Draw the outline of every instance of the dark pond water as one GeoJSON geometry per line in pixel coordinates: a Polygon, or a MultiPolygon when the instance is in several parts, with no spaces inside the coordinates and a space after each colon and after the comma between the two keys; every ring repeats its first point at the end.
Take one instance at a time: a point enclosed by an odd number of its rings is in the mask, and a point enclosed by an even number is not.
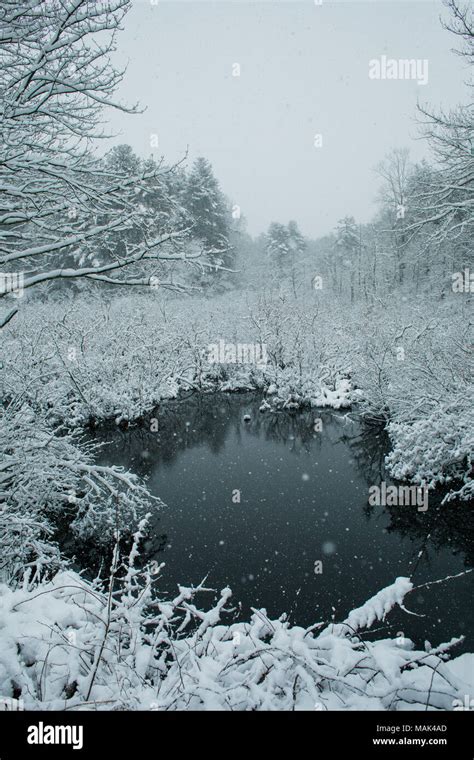
{"type": "MultiPolygon", "coordinates": [[[[383,431],[368,430],[342,413],[322,410],[302,413],[259,414],[260,399],[252,394],[192,397],[163,405],[157,414],[159,432],[150,432],[148,425],[123,432],[115,428],[97,431],[93,438],[107,443],[99,458],[101,464],[120,464],[148,478],[148,487],[168,505],[153,518],[153,533],[146,547],[148,558],[166,563],[159,591],[175,594],[177,584],[197,584],[207,575],[207,585],[218,590],[229,584],[241,606],[239,617],[248,618],[251,606],[264,607],[272,618],[286,612],[294,623],[306,625],[323,620],[340,619],[400,575],[410,576],[419,584],[461,572],[474,564],[474,524],[472,506],[454,504],[440,508],[441,496],[431,497],[428,512],[418,512],[414,506],[396,507],[368,506],[368,487],[385,479],[382,462],[389,445],[383,431]],[[316,418],[322,419],[322,432],[313,430],[316,418]],[[317,572],[317,562],[322,560],[322,573],[317,572]]],[[[417,591],[407,596],[407,607],[423,617],[416,617],[397,611],[382,630],[393,635],[400,630],[422,645],[427,638],[433,645],[462,634],[468,638],[462,649],[472,650],[473,613],[472,574],[417,591]]]]}

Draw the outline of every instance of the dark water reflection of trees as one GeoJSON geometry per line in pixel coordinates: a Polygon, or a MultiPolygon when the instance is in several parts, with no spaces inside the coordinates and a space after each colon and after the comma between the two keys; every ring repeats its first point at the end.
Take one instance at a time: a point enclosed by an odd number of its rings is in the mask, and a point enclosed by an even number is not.
{"type": "MultiPolygon", "coordinates": [[[[130,469],[145,477],[148,475],[150,458],[155,466],[171,467],[183,451],[204,444],[215,454],[221,452],[231,431],[241,440],[243,416],[248,414],[251,418],[245,425],[245,433],[270,441],[284,444],[296,455],[303,452],[316,454],[322,445],[322,436],[330,435],[332,444],[342,443],[348,446],[359,471],[369,486],[379,485],[382,480],[389,481],[384,465],[384,459],[390,448],[389,438],[383,427],[365,426],[354,412],[315,409],[299,412],[257,413],[259,397],[254,393],[199,396],[194,394],[184,399],[165,402],[138,426],[125,430],[118,430],[116,426],[105,426],[91,433],[91,437],[105,445],[112,444],[115,451],[120,451],[120,459],[131,462],[130,469]],[[322,432],[315,431],[315,422],[319,418],[322,422],[322,432]],[[155,432],[151,431],[153,420],[157,420],[159,429],[155,432]]],[[[440,489],[430,495],[428,512],[423,513],[404,507],[384,507],[385,512],[391,518],[386,532],[395,532],[413,542],[413,552],[423,552],[424,560],[429,562],[430,556],[446,545],[455,553],[463,554],[466,567],[474,565],[474,513],[468,504],[454,501],[441,507],[441,501],[447,490],[440,489]]],[[[149,542],[150,556],[166,545],[166,535],[155,535],[149,542]]],[[[367,521],[373,519],[377,508],[367,504],[363,508],[367,521]]]]}

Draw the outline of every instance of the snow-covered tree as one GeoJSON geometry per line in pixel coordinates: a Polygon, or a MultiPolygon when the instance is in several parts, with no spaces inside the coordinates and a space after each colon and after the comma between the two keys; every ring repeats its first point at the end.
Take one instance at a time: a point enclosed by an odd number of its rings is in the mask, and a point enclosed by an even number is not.
{"type": "Polygon", "coordinates": [[[231,218],[228,209],[226,199],[213,172],[210,162],[203,157],[199,157],[195,161],[187,178],[186,189],[184,195],[184,203],[193,221],[192,233],[195,238],[202,243],[204,251],[212,264],[219,266],[228,266],[231,261],[231,250],[229,242],[230,224],[231,218]]]}
{"type": "Polygon", "coordinates": [[[306,242],[296,223],[293,219],[286,225],[275,222],[271,223],[264,238],[264,245],[267,256],[271,264],[275,268],[274,272],[278,277],[280,281],[289,280],[294,294],[296,296],[298,283],[304,266],[304,253],[306,249],[306,242]]]}
{"type": "Polygon", "coordinates": [[[291,220],[288,224],[288,235],[290,248],[298,255],[302,254],[306,248],[306,242],[304,237],[301,233],[295,220],[291,220]]]}
{"type": "Polygon", "coordinates": [[[280,269],[284,269],[287,265],[291,250],[290,245],[289,233],[287,227],[281,223],[273,222],[270,225],[266,234],[265,244],[267,253],[271,261],[280,269]]]}
{"type": "MultiPolygon", "coordinates": [[[[142,269],[143,262],[175,259],[184,256],[179,244],[183,232],[179,230],[160,232],[137,201],[137,194],[157,177],[155,170],[126,172],[99,161],[90,146],[93,140],[106,137],[101,116],[104,107],[111,106],[128,113],[137,111],[137,107],[128,107],[114,100],[114,93],[125,72],[113,66],[110,57],[115,48],[115,35],[130,4],[127,0],[37,0],[18,5],[15,0],[4,0],[0,17],[0,95],[2,106],[0,121],[2,136],[0,151],[0,265],[4,273],[22,272],[22,289],[59,279],[85,278],[107,283],[148,284],[151,276],[142,269]],[[127,243],[123,255],[110,257],[105,263],[96,260],[96,251],[108,249],[108,235],[126,234],[138,227],[143,232],[138,242],[127,243]],[[75,266],[69,266],[71,256],[79,263],[75,266]]],[[[17,301],[1,315],[0,325],[7,323],[19,308],[17,301]]],[[[0,298],[10,297],[3,287],[0,298]]],[[[177,287],[162,281],[163,286],[177,287]]]]}
{"type": "Polygon", "coordinates": [[[334,265],[339,271],[339,281],[340,291],[342,291],[344,277],[343,276],[344,271],[349,271],[350,289],[351,304],[354,300],[354,275],[357,263],[356,258],[357,254],[360,250],[360,237],[358,228],[353,216],[347,216],[339,221],[336,229],[334,265]]]}
{"type": "Polygon", "coordinates": [[[123,174],[127,172],[136,176],[141,171],[141,163],[139,158],[134,152],[131,146],[126,144],[121,144],[112,148],[107,155],[105,159],[105,163],[106,167],[118,173],[122,173],[123,174]]]}
{"type": "Polygon", "coordinates": [[[396,276],[399,283],[403,285],[405,264],[404,255],[407,238],[406,228],[409,205],[407,200],[408,196],[409,173],[410,169],[409,158],[409,151],[405,148],[399,149],[395,148],[377,166],[376,171],[383,180],[383,184],[379,192],[379,199],[382,204],[384,218],[382,222],[387,228],[390,238],[390,246],[393,251],[395,260],[396,276]]]}
{"type": "Polygon", "coordinates": [[[296,297],[298,282],[303,271],[304,263],[303,257],[306,249],[306,242],[298,227],[296,221],[292,220],[288,224],[287,228],[288,232],[288,239],[290,250],[290,265],[291,269],[290,274],[293,293],[296,297]]]}
{"type": "MultiPolygon", "coordinates": [[[[466,254],[472,254],[471,242],[474,231],[474,116],[471,93],[473,85],[471,68],[470,73],[471,79],[466,83],[469,87],[468,102],[447,111],[443,109],[436,110],[426,105],[418,105],[424,135],[431,147],[434,163],[430,173],[421,178],[413,194],[413,202],[417,215],[409,230],[415,233],[421,230],[425,238],[425,249],[435,253],[448,244],[464,247],[466,254]]],[[[471,6],[458,0],[447,0],[445,4],[450,12],[450,18],[443,26],[462,40],[459,52],[472,68],[474,61],[474,13],[471,6]]]]}

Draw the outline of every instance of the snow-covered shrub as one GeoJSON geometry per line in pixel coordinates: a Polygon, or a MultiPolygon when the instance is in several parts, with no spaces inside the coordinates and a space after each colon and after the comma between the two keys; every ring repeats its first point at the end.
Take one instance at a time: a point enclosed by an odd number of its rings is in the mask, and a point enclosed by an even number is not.
{"type": "Polygon", "coordinates": [[[448,650],[456,641],[420,653],[408,639],[367,640],[362,632],[411,592],[411,582],[401,578],[338,624],[320,623],[307,630],[289,624],[285,616],[269,621],[264,610],[255,610],[250,622],[225,623],[220,619],[230,604],[231,591],[224,588],[216,604],[203,612],[195,599],[207,589],[180,587],[174,600],[160,600],[153,589],[160,579],[148,569],[137,571],[133,565],[147,522],[141,522],[128,560],[123,565],[115,549],[108,583],[88,583],[65,565],[53,540],[57,520],[69,519],[69,529],[82,538],[108,541],[134,527],[153,504],[143,482],[118,468],[96,467],[94,445],[83,442],[78,431],[86,422],[104,420],[133,421],[150,412],[162,399],[176,397],[182,389],[202,391],[260,389],[263,410],[269,413],[316,406],[340,408],[352,404],[363,416],[386,420],[394,448],[386,463],[393,477],[431,485],[450,484],[463,499],[472,495],[472,377],[469,371],[469,348],[462,321],[440,307],[435,324],[416,311],[400,316],[395,309],[352,310],[349,315],[326,302],[324,312],[317,303],[254,295],[253,302],[227,294],[223,299],[187,301],[185,310],[177,298],[165,304],[148,295],[118,298],[107,307],[91,298],[65,308],[63,304],[27,307],[3,330],[4,348],[2,381],[4,404],[0,421],[0,530],[2,579],[9,583],[0,588],[0,696],[23,698],[27,709],[81,708],[106,709],[448,709],[471,688],[461,674],[473,661],[471,654],[449,661],[448,650]],[[266,366],[209,363],[208,347],[217,341],[266,343],[269,360],[266,366]],[[369,321],[373,330],[369,338],[361,340],[369,321]],[[17,583],[27,568],[23,585],[17,583]]]}
{"type": "Polygon", "coordinates": [[[458,480],[464,499],[472,493],[470,479],[472,443],[465,432],[474,388],[469,325],[451,302],[439,305],[435,317],[430,317],[430,305],[419,302],[400,311],[395,305],[346,307],[309,298],[299,301],[280,292],[242,296],[230,293],[210,300],[200,297],[181,299],[161,300],[153,293],[119,297],[106,307],[100,300],[85,297],[70,305],[30,305],[1,332],[5,340],[3,385],[5,399],[20,400],[46,415],[51,424],[63,424],[70,428],[107,419],[128,423],[147,415],[164,399],[177,397],[182,390],[200,392],[257,390],[262,393],[262,412],[295,410],[307,407],[354,408],[366,419],[388,424],[395,451],[387,463],[394,477],[441,484],[458,480]],[[261,366],[250,363],[214,363],[209,360],[209,346],[219,342],[265,344],[268,362],[261,366]],[[426,451],[426,469],[423,465],[419,445],[426,451]]]}
{"type": "Polygon", "coordinates": [[[427,644],[426,651],[416,651],[410,639],[389,638],[373,641],[363,638],[365,629],[384,618],[396,604],[404,609],[404,598],[414,588],[409,578],[399,578],[339,623],[318,623],[307,629],[290,625],[284,614],[277,620],[269,620],[264,610],[254,610],[251,621],[226,624],[221,621],[230,604],[231,590],[222,590],[216,603],[205,612],[194,604],[196,597],[207,589],[179,587],[176,598],[164,602],[154,598],[151,588],[155,575],[134,569],[134,561],[145,526],[142,522],[120,580],[116,576],[121,563],[115,553],[107,589],[86,582],[75,573],[63,570],[47,583],[36,586],[27,582],[16,590],[0,585],[0,696],[23,698],[25,709],[236,710],[320,710],[372,709],[379,710],[451,710],[455,701],[472,690],[473,655],[463,655],[450,662],[449,651],[461,638],[434,648],[427,644]]]}
{"type": "Polygon", "coordinates": [[[154,295],[145,294],[140,297],[120,297],[108,306],[92,298],[66,306],[60,304],[27,307],[2,333],[5,339],[4,396],[8,399],[20,397],[46,412],[52,421],[74,427],[88,422],[112,419],[131,422],[150,412],[163,399],[176,397],[181,390],[220,391],[264,390],[273,384],[277,387],[280,408],[294,395],[297,405],[345,406],[349,404],[348,363],[344,349],[346,335],[331,324],[331,339],[328,334],[328,325],[317,320],[317,312],[300,308],[279,299],[264,308],[257,296],[254,303],[245,303],[236,296],[229,310],[229,294],[210,302],[202,298],[186,299],[186,312],[180,299],[173,300],[163,308],[154,295]],[[221,340],[232,344],[247,343],[265,345],[269,362],[265,365],[236,363],[216,364],[209,361],[209,346],[221,340]],[[191,325],[187,313],[194,314],[191,325]]]}
{"type": "Polygon", "coordinates": [[[448,484],[456,486],[444,500],[458,496],[464,500],[473,497],[472,460],[474,450],[472,398],[474,394],[473,354],[469,334],[470,324],[448,304],[439,306],[435,317],[427,317],[429,306],[425,310],[422,303],[410,310],[406,307],[402,315],[394,314],[393,324],[382,319],[373,328],[373,334],[361,344],[360,353],[354,357],[354,380],[359,389],[359,407],[366,418],[384,420],[394,449],[386,459],[387,471],[395,478],[433,487],[448,484]]]}
{"type": "Polygon", "coordinates": [[[57,568],[60,563],[59,553],[52,538],[57,521],[69,518],[69,529],[80,539],[92,539],[103,543],[111,541],[116,530],[132,530],[138,518],[151,507],[159,505],[159,500],[151,496],[136,476],[118,467],[101,467],[94,463],[96,446],[82,442],[78,433],[51,426],[44,415],[35,412],[25,403],[18,408],[10,406],[0,415],[0,538],[1,550],[0,569],[3,578],[15,579],[27,567],[34,567],[38,577],[47,569],[57,568]]]}
{"type": "Polygon", "coordinates": [[[400,480],[407,480],[420,485],[425,485],[429,488],[459,482],[459,488],[450,491],[443,500],[447,501],[457,498],[467,500],[474,497],[474,474],[473,470],[474,438],[474,409],[468,407],[472,400],[466,399],[467,403],[463,404],[461,408],[441,408],[433,411],[429,416],[411,423],[392,423],[387,427],[393,444],[393,449],[386,458],[387,467],[393,477],[400,480]]]}

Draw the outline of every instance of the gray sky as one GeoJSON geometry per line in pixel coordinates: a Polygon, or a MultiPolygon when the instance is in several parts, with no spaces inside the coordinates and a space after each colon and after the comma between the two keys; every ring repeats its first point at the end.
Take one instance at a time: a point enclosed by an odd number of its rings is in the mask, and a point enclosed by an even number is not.
{"type": "Polygon", "coordinates": [[[241,208],[252,234],[265,230],[270,222],[296,219],[305,235],[316,237],[329,231],[343,215],[352,214],[360,223],[370,220],[378,181],[372,169],[391,147],[409,146],[413,159],[427,155],[426,145],[416,138],[415,107],[417,101],[450,107],[467,98],[463,81],[468,77],[462,60],[450,51],[457,40],[439,24],[439,15],[447,14],[440,0],[384,0],[340,2],[325,0],[319,6],[312,0],[272,0],[232,1],[136,0],[118,37],[117,63],[128,62],[128,71],[118,95],[128,102],[138,101],[148,109],[141,115],[108,114],[113,131],[121,133],[109,145],[128,142],[140,156],[163,155],[168,162],[179,159],[189,145],[189,162],[200,154],[209,159],[225,193],[241,208]],[[428,84],[424,85],[411,80],[374,80],[369,78],[369,59],[391,58],[428,59],[428,84]],[[151,148],[151,135],[158,134],[159,148],[151,148]],[[322,134],[322,147],[314,147],[315,134],[322,134]],[[240,64],[240,77],[233,76],[233,64],[240,64]]]}

